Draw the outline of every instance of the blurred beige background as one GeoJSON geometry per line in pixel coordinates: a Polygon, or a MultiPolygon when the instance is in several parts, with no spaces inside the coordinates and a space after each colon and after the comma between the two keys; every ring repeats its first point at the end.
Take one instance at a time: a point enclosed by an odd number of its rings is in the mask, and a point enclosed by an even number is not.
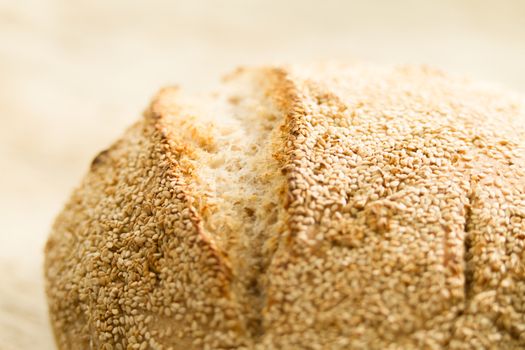
{"type": "Polygon", "coordinates": [[[498,82],[516,90],[525,91],[525,0],[360,1],[258,1],[236,0],[208,1],[76,1],[68,0],[14,1],[0,0],[0,349],[52,349],[54,344],[48,327],[41,275],[42,249],[50,224],[71,190],[79,181],[93,155],[111,143],[141,112],[154,92],[163,85],[175,83],[194,90],[205,87],[238,64],[261,64],[267,62],[361,59],[378,62],[427,63],[479,79],[498,82]]]}

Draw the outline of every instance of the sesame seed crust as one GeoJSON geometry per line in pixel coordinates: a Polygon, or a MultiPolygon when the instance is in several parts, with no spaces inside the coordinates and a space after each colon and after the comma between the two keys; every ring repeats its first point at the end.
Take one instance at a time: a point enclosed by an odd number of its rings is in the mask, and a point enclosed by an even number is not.
{"type": "MultiPolygon", "coordinates": [[[[429,67],[386,67],[330,64],[238,70],[226,80],[243,80],[249,92],[258,89],[255,108],[241,93],[225,97],[241,113],[247,106],[274,123],[267,166],[275,175],[253,167],[260,189],[275,194],[277,223],[256,235],[246,219],[257,215],[257,204],[232,221],[238,230],[214,230],[220,220],[208,213],[209,204],[220,194],[196,185],[205,177],[200,165],[215,143],[216,135],[205,127],[186,128],[193,114],[205,113],[183,101],[177,88],[162,89],[142,119],[132,126],[120,140],[93,160],[90,170],[56,220],[46,247],[45,277],[52,326],[59,349],[477,349],[524,349],[525,343],[525,111],[523,98],[493,87],[453,77],[429,67]]],[[[259,202],[256,197],[235,203],[259,202]]]]}

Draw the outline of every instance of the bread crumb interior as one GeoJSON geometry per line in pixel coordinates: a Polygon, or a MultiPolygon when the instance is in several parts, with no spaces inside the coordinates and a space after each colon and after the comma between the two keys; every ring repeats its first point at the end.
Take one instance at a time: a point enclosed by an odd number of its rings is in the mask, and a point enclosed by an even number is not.
{"type": "Polygon", "coordinates": [[[251,91],[245,87],[256,84],[245,84],[240,88],[235,88],[240,82],[214,97],[212,103],[199,103],[199,106],[210,106],[205,110],[201,110],[192,122],[198,135],[195,139],[207,140],[194,149],[195,156],[193,162],[195,173],[194,193],[205,194],[200,197],[199,210],[203,218],[203,228],[206,233],[226,256],[233,274],[233,290],[243,308],[247,331],[254,340],[263,333],[261,322],[261,311],[264,305],[264,273],[269,263],[279,235],[283,232],[284,221],[283,198],[285,190],[285,179],[281,172],[279,162],[274,156],[281,142],[280,129],[283,119],[282,113],[275,108],[262,91],[251,91]]]}

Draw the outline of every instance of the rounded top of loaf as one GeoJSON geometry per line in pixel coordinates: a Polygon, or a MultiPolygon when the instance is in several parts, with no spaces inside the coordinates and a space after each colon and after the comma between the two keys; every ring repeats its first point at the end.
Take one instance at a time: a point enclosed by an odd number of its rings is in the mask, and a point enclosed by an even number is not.
{"type": "Polygon", "coordinates": [[[175,87],[161,90],[143,116],[115,144],[95,157],[87,174],[57,218],[46,246],[45,275],[51,322],[60,349],[277,349],[492,348],[525,348],[525,105],[521,96],[425,67],[328,64],[324,65],[242,68],[227,76],[216,91],[191,97],[175,87]]]}

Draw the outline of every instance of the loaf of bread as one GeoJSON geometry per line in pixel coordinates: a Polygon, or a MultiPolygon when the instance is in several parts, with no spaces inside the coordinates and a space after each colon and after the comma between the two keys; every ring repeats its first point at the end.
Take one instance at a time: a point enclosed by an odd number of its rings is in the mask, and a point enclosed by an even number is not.
{"type": "Polygon", "coordinates": [[[59,349],[525,349],[525,104],[522,96],[425,67],[328,64],[239,69],[225,78],[215,92],[191,96],[175,87],[162,89],[140,120],[128,129],[120,140],[95,157],[87,174],[57,218],[46,246],[45,275],[51,322],[59,349]]]}

